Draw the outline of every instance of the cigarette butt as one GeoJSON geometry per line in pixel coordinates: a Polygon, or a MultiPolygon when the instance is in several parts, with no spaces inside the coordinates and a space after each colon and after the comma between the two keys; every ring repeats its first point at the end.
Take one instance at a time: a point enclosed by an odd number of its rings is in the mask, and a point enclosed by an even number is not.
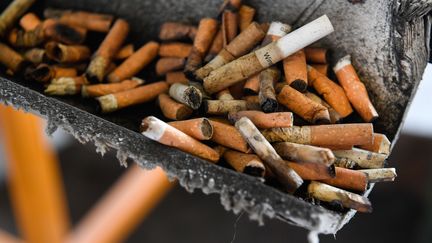
{"type": "Polygon", "coordinates": [[[159,56],[164,57],[169,57],[186,58],[188,57],[190,52],[191,52],[192,46],[193,45],[179,42],[173,42],[171,43],[164,43],[160,45],[159,52],[159,56]]]}
{"type": "Polygon", "coordinates": [[[348,158],[336,157],[334,163],[335,166],[338,167],[350,169],[354,169],[356,166],[356,162],[349,159],[348,158]]]}
{"type": "Polygon", "coordinates": [[[364,121],[370,122],[378,118],[378,114],[370,100],[365,86],[359,78],[354,68],[351,63],[351,55],[346,55],[340,59],[333,68],[334,71],[349,100],[353,106],[356,111],[357,111],[364,121]]]}
{"type": "Polygon", "coordinates": [[[258,94],[260,105],[262,110],[267,113],[274,112],[276,111],[278,107],[278,103],[274,87],[274,84],[279,80],[280,74],[279,70],[275,67],[271,67],[261,71],[261,72],[259,76],[260,81],[260,85],[259,96],[258,94]]]}
{"type": "Polygon", "coordinates": [[[168,72],[175,71],[183,68],[185,64],[185,58],[169,57],[163,57],[158,60],[156,64],[156,71],[157,75],[161,76],[167,73],[168,72]]]}
{"type": "Polygon", "coordinates": [[[211,45],[207,54],[204,60],[204,62],[208,63],[209,62],[216,57],[223,47],[223,41],[222,28],[220,28],[216,34],[211,45]]]}
{"type": "Polygon", "coordinates": [[[171,147],[174,147],[180,150],[191,154],[214,163],[219,160],[219,155],[216,151],[209,147],[201,143],[188,135],[173,127],[169,125],[155,117],[150,116],[142,120],[141,126],[141,131],[143,135],[150,139],[171,147]]]}
{"type": "MultiPolygon", "coordinates": [[[[102,82],[106,74],[106,70],[111,62],[112,59],[118,51],[122,45],[129,31],[129,25],[124,19],[119,19],[115,21],[113,26],[108,33],[96,52],[93,56],[91,61],[86,71],[86,75],[90,82],[94,83],[98,82],[102,82]]],[[[122,63],[123,65],[127,60],[122,63]]],[[[128,58],[129,60],[132,56],[128,58]]],[[[117,81],[122,81],[121,79],[117,81]]],[[[126,77],[123,78],[126,79],[126,77]]]]}
{"type": "Polygon", "coordinates": [[[368,169],[383,168],[388,155],[384,154],[376,153],[361,149],[355,148],[354,148],[350,150],[334,150],[333,152],[336,157],[341,158],[345,158],[352,161],[356,163],[357,166],[368,169]]]}
{"type": "Polygon", "coordinates": [[[300,50],[289,56],[283,60],[283,65],[285,77],[286,82],[292,87],[297,90],[301,92],[305,92],[307,88],[308,84],[307,67],[305,54],[303,50],[300,50]]]}
{"type": "Polygon", "coordinates": [[[193,111],[192,109],[185,105],[177,102],[167,95],[162,93],[163,94],[159,94],[158,99],[158,103],[164,116],[169,119],[174,120],[183,120],[188,118],[192,115],[193,111]]]}
{"type": "Polygon", "coordinates": [[[292,193],[296,191],[303,183],[303,181],[299,175],[279,156],[271,145],[249,119],[244,117],[235,123],[235,126],[243,137],[247,142],[253,150],[271,171],[275,175],[278,180],[285,188],[288,192],[292,193]]]}
{"type": "Polygon", "coordinates": [[[241,56],[245,54],[249,51],[263,38],[265,34],[258,23],[254,22],[248,26],[248,28],[243,31],[218,53],[218,55],[202,68],[198,69],[195,73],[197,79],[201,80],[208,76],[210,72],[228,63],[236,58],[241,56]]]}
{"type": "Polygon", "coordinates": [[[330,179],[334,177],[335,177],[335,167],[332,165],[327,165],[314,162],[297,162],[285,161],[288,165],[291,168],[304,180],[321,180],[330,179]]]}
{"type": "Polygon", "coordinates": [[[203,100],[206,99],[211,99],[211,97],[208,93],[204,91],[204,89],[202,85],[202,83],[197,82],[193,81],[189,81],[188,83],[189,85],[194,87],[198,89],[201,93],[202,94],[202,98],[203,100]]]}
{"type": "Polygon", "coordinates": [[[228,149],[220,145],[217,145],[212,148],[220,155],[221,158],[224,154],[228,149]]]}
{"type": "Polygon", "coordinates": [[[259,92],[260,87],[260,83],[259,74],[252,75],[254,76],[249,77],[245,83],[244,88],[244,93],[248,94],[249,95],[257,95],[259,92]]]}
{"type": "Polygon", "coordinates": [[[329,79],[324,75],[319,72],[309,65],[307,74],[309,81],[317,92],[322,95],[328,104],[341,115],[342,118],[344,118],[351,114],[353,111],[349,101],[345,93],[344,89],[334,82],[329,79]]]}
{"type": "Polygon", "coordinates": [[[262,129],[266,129],[278,127],[291,127],[293,124],[293,114],[290,112],[284,112],[266,113],[259,111],[248,110],[246,111],[230,112],[228,115],[228,120],[232,123],[234,123],[240,119],[240,118],[245,117],[249,118],[255,126],[262,129]]]}
{"type": "Polygon", "coordinates": [[[198,140],[210,140],[212,137],[214,133],[214,128],[210,121],[206,118],[195,118],[197,119],[193,119],[180,121],[169,122],[168,124],[172,126],[190,136],[198,140]]]}
{"type": "Polygon", "coordinates": [[[159,43],[151,41],[144,45],[134,53],[112,72],[108,75],[107,80],[112,83],[117,82],[130,78],[135,75],[148,65],[151,61],[155,59],[158,53],[159,47],[159,43]]]}
{"type": "Polygon", "coordinates": [[[266,35],[261,44],[261,47],[263,47],[267,45],[272,42],[276,41],[290,32],[292,28],[290,25],[280,22],[276,21],[272,21],[267,31],[266,35]]]}
{"type": "Polygon", "coordinates": [[[218,11],[219,12],[219,16],[225,10],[229,10],[236,11],[240,8],[242,1],[243,0],[224,0],[218,11]]]}
{"type": "Polygon", "coordinates": [[[131,56],[134,52],[135,51],[134,46],[133,44],[127,44],[119,49],[114,58],[114,59],[119,60],[123,60],[131,56]]]}
{"type": "MultiPolygon", "coordinates": [[[[66,44],[73,45],[79,44],[83,43],[85,39],[87,34],[87,30],[83,28],[77,26],[65,24],[52,19],[47,19],[39,26],[42,28],[43,34],[44,39],[48,39],[66,44]]],[[[31,31],[37,31],[39,27],[31,31]]]]}
{"type": "Polygon", "coordinates": [[[25,60],[29,61],[34,64],[37,65],[45,61],[46,61],[46,54],[45,49],[39,48],[33,48],[24,52],[24,56],[25,60]]]}
{"type": "Polygon", "coordinates": [[[190,86],[179,83],[175,83],[170,86],[169,91],[169,95],[175,100],[181,103],[186,105],[191,108],[195,110],[199,108],[200,107],[202,102],[203,96],[200,90],[193,86],[190,86]]]}
{"type": "Polygon", "coordinates": [[[194,78],[194,72],[200,67],[205,56],[212,42],[217,31],[218,24],[216,20],[211,18],[203,18],[200,22],[198,28],[195,39],[194,40],[192,49],[187,59],[184,71],[186,76],[190,78],[194,78]]]}
{"type": "Polygon", "coordinates": [[[173,72],[170,72],[166,73],[166,82],[170,85],[174,84],[175,83],[188,84],[189,82],[189,81],[184,74],[183,71],[177,71],[173,72]]]}
{"type": "Polygon", "coordinates": [[[49,8],[44,11],[45,18],[53,18],[57,19],[62,23],[87,29],[87,30],[101,32],[108,32],[111,26],[114,19],[115,18],[111,15],[95,13],[81,11],[61,10],[49,8]]]}
{"type": "Polygon", "coordinates": [[[26,12],[35,1],[36,0],[13,0],[0,15],[0,37],[4,37],[9,29],[13,26],[16,21],[26,12]]]}
{"type": "Polygon", "coordinates": [[[172,41],[188,39],[194,40],[197,30],[196,26],[184,24],[176,22],[166,22],[161,26],[159,34],[159,39],[163,41],[172,41]]]}
{"type": "Polygon", "coordinates": [[[380,153],[388,155],[390,154],[390,149],[391,143],[388,139],[384,134],[376,133],[374,133],[373,136],[373,140],[371,144],[366,144],[359,146],[359,148],[373,152],[380,153]]]}
{"type": "MultiPolygon", "coordinates": [[[[327,64],[310,64],[311,68],[312,67],[322,74],[326,76],[328,75],[328,72],[329,68],[328,70],[329,65],[327,64]]],[[[310,83],[307,84],[311,85],[310,83]]]]}
{"type": "Polygon", "coordinates": [[[20,54],[16,52],[5,44],[4,44],[0,42],[0,63],[4,65],[6,67],[11,70],[15,73],[22,69],[24,67],[25,63],[24,59],[20,54]]]}
{"type": "Polygon", "coordinates": [[[369,183],[384,182],[394,181],[397,175],[396,173],[396,169],[394,168],[380,168],[378,169],[369,169],[357,170],[364,173],[365,173],[367,177],[369,183]]]}
{"type": "Polygon", "coordinates": [[[45,46],[46,54],[50,59],[60,63],[74,63],[84,61],[90,58],[90,50],[87,46],[79,45],[64,45],[60,43],[54,42],[48,42],[45,46]]]}
{"type": "Polygon", "coordinates": [[[42,63],[43,64],[39,64],[36,68],[26,70],[25,74],[25,78],[28,80],[33,80],[39,82],[46,83],[52,80],[53,79],[63,77],[76,77],[77,75],[77,69],[73,68],[62,67],[54,65],[50,65],[42,63]]]}
{"type": "Polygon", "coordinates": [[[249,151],[249,147],[246,141],[239,132],[234,126],[217,121],[213,120],[210,120],[211,125],[212,123],[213,129],[213,135],[211,139],[214,142],[225,147],[239,151],[244,153],[248,153],[249,151]]]}
{"type": "Polygon", "coordinates": [[[247,154],[239,152],[232,150],[228,150],[223,153],[223,157],[236,171],[247,174],[253,176],[259,177],[263,177],[265,173],[265,167],[263,163],[259,157],[257,155],[253,154],[247,154]]]}
{"type": "Polygon", "coordinates": [[[328,110],[330,118],[330,123],[333,124],[339,123],[342,118],[340,114],[327,103],[318,96],[313,93],[307,91],[307,92],[304,93],[305,96],[314,101],[326,107],[328,110]]]}
{"type": "Polygon", "coordinates": [[[321,182],[340,188],[352,191],[364,192],[367,188],[368,180],[366,174],[357,170],[353,170],[344,168],[337,167],[335,168],[336,172],[336,176],[333,178],[321,180],[321,182]]]}
{"type": "Polygon", "coordinates": [[[129,106],[144,103],[154,99],[161,93],[167,92],[168,88],[168,84],[162,81],[146,85],[140,86],[136,88],[120,92],[113,94],[105,95],[97,98],[99,103],[101,112],[106,113],[112,112],[129,106]]]}
{"type": "Polygon", "coordinates": [[[216,94],[216,96],[218,100],[234,100],[234,98],[231,94],[229,89],[225,89],[221,91],[216,94]]]}
{"type": "Polygon", "coordinates": [[[20,19],[19,23],[22,28],[26,31],[30,31],[35,29],[38,25],[40,25],[42,21],[37,16],[37,15],[31,12],[26,14],[20,19]]]}
{"type": "Polygon", "coordinates": [[[225,47],[237,36],[238,28],[238,15],[235,13],[229,10],[225,10],[222,15],[222,24],[221,26],[222,30],[223,42],[223,46],[225,47]]]}
{"type": "Polygon", "coordinates": [[[215,115],[225,115],[229,113],[230,112],[234,112],[246,110],[248,109],[246,100],[205,100],[203,103],[204,110],[206,114],[215,115]]]}
{"type": "Polygon", "coordinates": [[[45,37],[42,28],[39,27],[35,29],[30,31],[19,30],[17,29],[12,29],[9,33],[7,37],[9,43],[15,47],[22,48],[28,48],[35,47],[41,44],[45,39],[45,37]]]}
{"type": "Polygon", "coordinates": [[[239,18],[239,26],[240,32],[241,32],[247,28],[252,22],[256,11],[255,9],[247,5],[242,4],[238,12],[239,18]]]}
{"type": "Polygon", "coordinates": [[[329,166],[334,163],[335,157],[330,149],[313,146],[309,145],[299,144],[288,142],[283,142],[279,143],[272,144],[278,154],[284,159],[292,161],[300,162],[317,163],[323,164],[329,166]]]}
{"type": "Polygon", "coordinates": [[[125,80],[121,82],[117,83],[104,84],[84,85],[82,88],[81,93],[83,97],[97,97],[115,93],[132,89],[144,83],[144,81],[140,79],[132,79],[130,80],[125,80]]]}
{"type": "Polygon", "coordinates": [[[358,123],[354,124],[337,124],[327,125],[305,126],[300,127],[296,126],[285,128],[274,128],[261,131],[269,142],[290,142],[325,147],[331,146],[336,147],[343,147],[369,143],[372,139],[373,127],[371,123],[358,123]]]}
{"type": "Polygon", "coordinates": [[[320,182],[312,181],[308,187],[308,194],[312,197],[319,200],[332,203],[338,203],[347,208],[355,209],[360,212],[372,212],[372,207],[370,202],[367,198],[354,193],[349,192],[320,182]]]}
{"type": "Polygon", "coordinates": [[[323,64],[329,63],[328,62],[328,51],[326,48],[314,47],[307,47],[303,50],[305,51],[306,59],[308,63],[323,64]]]}
{"type": "Polygon", "coordinates": [[[43,92],[49,95],[56,95],[60,96],[67,95],[73,95],[77,94],[81,91],[81,87],[88,82],[87,81],[84,77],[59,77],[61,78],[56,78],[51,81],[51,82],[43,92]]]}
{"type": "Polygon", "coordinates": [[[281,104],[285,106],[293,112],[301,117],[305,120],[311,123],[330,123],[330,116],[327,108],[324,106],[310,99],[303,94],[291,87],[292,86],[285,85],[277,96],[277,101],[281,104]]]}

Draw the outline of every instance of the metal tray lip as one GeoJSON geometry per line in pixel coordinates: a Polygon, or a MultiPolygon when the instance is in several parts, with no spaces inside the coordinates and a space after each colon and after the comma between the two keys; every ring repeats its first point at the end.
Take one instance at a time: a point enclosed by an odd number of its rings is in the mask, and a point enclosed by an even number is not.
{"type": "MultiPolygon", "coordinates": [[[[53,122],[75,136],[78,140],[95,144],[102,141],[107,144],[109,148],[129,153],[130,157],[140,166],[149,163],[155,166],[160,166],[169,174],[178,179],[182,179],[174,171],[178,165],[173,159],[173,155],[178,156],[182,159],[195,163],[200,167],[195,168],[201,171],[208,183],[210,179],[222,181],[222,178],[237,182],[223,185],[217,185],[215,190],[206,193],[201,187],[195,187],[201,189],[205,194],[214,193],[222,194],[227,193],[234,195],[239,192],[244,193],[251,203],[251,207],[265,204],[270,207],[268,215],[291,220],[287,222],[296,226],[301,226],[316,231],[322,222],[316,214],[324,214],[335,219],[332,226],[319,233],[334,234],[343,226],[343,222],[350,212],[344,214],[327,209],[321,206],[312,204],[292,195],[284,193],[259,181],[253,177],[236,172],[224,167],[216,165],[178,150],[157,143],[148,139],[137,132],[126,128],[62,101],[45,95],[15,82],[7,77],[0,73],[0,100],[6,104],[47,119],[48,123],[53,122]],[[80,140],[80,136],[87,135],[70,128],[81,124],[75,119],[78,114],[83,123],[101,123],[106,128],[113,128],[113,133],[101,133],[101,126],[93,127],[95,133],[101,135],[97,137],[91,136],[80,140]],[[143,159],[145,155],[136,150],[142,147],[148,147],[147,151],[152,151],[152,147],[167,155],[167,160],[163,162],[150,159],[143,159]],[[139,147],[124,149],[128,142],[141,143],[139,147]],[[306,211],[302,213],[292,212],[300,208],[306,211]],[[123,138],[119,143],[111,142],[117,138],[123,138]],[[246,191],[244,184],[251,186],[246,191]],[[70,113],[71,118],[62,113],[70,113]],[[224,172],[219,176],[217,172],[224,172]],[[209,167],[212,170],[204,170],[209,167]],[[252,186],[256,190],[251,190],[252,186]]],[[[239,209],[249,212],[251,208],[244,206],[239,209]]],[[[180,181],[183,187],[187,186],[180,181]]]]}

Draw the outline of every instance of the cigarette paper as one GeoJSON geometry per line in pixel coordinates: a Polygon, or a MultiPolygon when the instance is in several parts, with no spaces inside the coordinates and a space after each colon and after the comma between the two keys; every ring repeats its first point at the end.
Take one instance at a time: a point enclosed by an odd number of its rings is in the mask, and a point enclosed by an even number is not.
{"type": "Polygon", "coordinates": [[[313,146],[309,145],[299,144],[288,142],[277,143],[273,144],[276,151],[281,157],[287,160],[299,162],[320,163],[329,166],[333,164],[335,157],[330,149],[313,146]]]}
{"type": "Polygon", "coordinates": [[[223,153],[223,157],[236,171],[247,174],[252,176],[263,177],[265,173],[265,167],[262,161],[261,160],[257,155],[253,154],[247,154],[231,150],[228,150],[223,153]]]}
{"type": "Polygon", "coordinates": [[[388,155],[384,154],[376,153],[361,149],[355,148],[351,149],[353,150],[334,150],[333,152],[336,157],[341,158],[345,158],[350,160],[356,163],[359,167],[364,168],[368,168],[372,169],[377,168],[383,168],[388,155]]]}
{"type": "Polygon", "coordinates": [[[239,111],[248,110],[247,102],[244,100],[205,100],[203,103],[204,110],[206,114],[215,115],[225,115],[229,113],[230,112],[235,112],[239,111]]]}
{"type": "Polygon", "coordinates": [[[199,108],[200,107],[202,102],[203,96],[200,90],[193,86],[190,86],[179,83],[175,83],[170,86],[169,91],[169,95],[175,100],[181,103],[186,105],[191,108],[195,110],[199,108]]]}
{"type": "Polygon", "coordinates": [[[168,124],[172,126],[190,136],[198,140],[207,140],[211,139],[214,133],[214,128],[210,121],[206,118],[195,118],[197,119],[193,119],[180,121],[169,122],[168,124]]]}
{"type": "Polygon", "coordinates": [[[121,82],[118,83],[104,84],[84,85],[81,90],[81,93],[83,97],[97,97],[115,93],[132,89],[144,83],[144,80],[138,79],[132,79],[130,80],[125,80],[121,82]]]}
{"type": "Polygon", "coordinates": [[[381,182],[394,181],[395,177],[397,176],[395,168],[381,168],[377,169],[369,169],[357,170],[366,174],[368,179],[368,182],[372,183],[381,182]]]}
{"type": "Polygon", "coordinates": [[[52,81],[43,92],[49,95],[57,95],[61,96],[66,95],[73,95],[78,94],[81,90],[82,85],[86,84],[87,80],[83,77],[60,77],[62,78],[53,79],[52,81]]]}
{"type": "Polygon", "coordinates": [[[234,98],[231,94],[229,89],[225,89],[221,91],[216,94],[216,96],[218,100],[234,100],[234,98]]]}

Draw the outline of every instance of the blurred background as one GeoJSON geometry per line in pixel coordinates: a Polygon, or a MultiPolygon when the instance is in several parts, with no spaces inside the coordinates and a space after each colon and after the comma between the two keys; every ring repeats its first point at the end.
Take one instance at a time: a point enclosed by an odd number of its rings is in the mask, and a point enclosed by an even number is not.
{"type": "MultiPolygon", "coordinates": [[[[415,98],[412,103],[399,139],[389,159],[389,166],[397,169],[398,177],[394,183],[378,183],[370,196],[374,211],[370,214],[357,214],[336,236],[330,235],[320,236],[321,242],[432,242],[432,167],[432,113],[430,107],[432,103],[432,65],[428,65],[415,98]]],[[[225,211],[220,202],[218,195],[205,195],[197,189],[192,195],[177,184],[128,237],[125,242],[307,242],[307,230],[291,226],[275,219],[267,219],[264,226],[260,226],[254,221],[250,221],[247,215],[238,215],[225,211]]],[[[72,224],[76,224],[127,169],[120,166],[113,151],[107,152],[103,157],[95,152],[95,147],[91,144],[81,144],[71,136],[58,129],[49,140],[54,146],[60,162],[62,176],[68,202],[68,208],[72,224]]],[[[20,235],[11,206],[7,184],[7,171],[4,154],[0,145],[0,229],[16,235],[20,235]]]]}

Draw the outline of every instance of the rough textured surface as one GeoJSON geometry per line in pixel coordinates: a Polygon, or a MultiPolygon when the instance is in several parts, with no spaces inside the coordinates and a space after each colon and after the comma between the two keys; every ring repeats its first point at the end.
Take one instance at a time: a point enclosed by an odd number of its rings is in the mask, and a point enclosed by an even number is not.
{"type": "MultiPolygon", "coordinates": [[[[108,115],[96,115],[94,105],[79,98],[50,98],[42,95],[40,86],[22,81],[20,78],[13,79],[0,74],[0,99],[15,106],[40,115],[48,119],[47,133],[53,132],[59,125],[81,141],[94,143],[101,154],[109,148],[117,149],[117,158],[124,164],[129,157],[147,169],[158,165],[167,171],[170,176],[177,178],[186,189],[202,188],[205,193],[221,193],[221,202],[227,210],[231,209],[236,213],[242,210],[247,211],[252,219],[262,221],[263,216],[281,218],[288,222],[317,232],[329,234],[336,233],[354,214],[353,210],[344,215],[316,206],[267,186],[253,178],[209,163],[186,154],[152,142],[136,132],[141,118],[155,112],[153,103],[139,106],[108,115]]],[[[427,61],[430,26],[429,18],[422,16],[431,9],[427,1],[367,1],[354,5],[345,0],[330,1],[316,0],[271,1],[255,0],[247,2],[258,9],[258,18],[263,21],[278,20],[299,26],[323,14],[327,14],[335,27],[335,33],[323,40],[322,45],[335,49],[352,53],[354,64],[366,85],[380,115],[377,130],[386,134],[395,142],[407,107],[415,91],[427,61]]],[[[46,6],[81,9],[110,13],[126,18],[131,24],[133,32],[131,37],[138,45],[156,36],[161,23],[168,20],[187,20],[195,24],[203,16],[215,16],[220,1],[208,1],[202,0],[184,1],[100,0],[95,1],[81,0],[70,1],[58,0],[47,0],[46,6]]],[[[43,7],[40,0],[37,8],[43,7]]]]}

